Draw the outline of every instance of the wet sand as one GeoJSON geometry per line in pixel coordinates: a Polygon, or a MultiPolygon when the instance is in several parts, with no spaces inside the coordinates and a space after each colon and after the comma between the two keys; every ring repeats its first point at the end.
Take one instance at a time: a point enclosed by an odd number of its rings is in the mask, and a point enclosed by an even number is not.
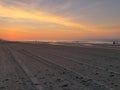
{"type": "Polygon", "coordinates": [[[41,43],[43,44],[17,43],[10,43],[5,42],[7,43],[0,43],[0,90],[120,90],[120,48],[119,46],[99,45],[100,44],[91,45],[85,44],[87,45],[57,45],[47,44],[41,43]]]}

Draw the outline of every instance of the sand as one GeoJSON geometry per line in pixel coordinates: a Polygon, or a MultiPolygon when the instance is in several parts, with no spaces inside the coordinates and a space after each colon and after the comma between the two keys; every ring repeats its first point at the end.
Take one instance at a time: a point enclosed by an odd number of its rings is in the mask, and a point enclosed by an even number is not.
{"type": "Polygon", "coordinates": [[[96,45],[98,44],[90,45],[87,44],[83,45],[56,45],[44,43],[40,44],[20,43],[2,42],[4,43],[0,43],[0,90],[120,90],[120,48],[119,46],[105,45],[96,45]]]}

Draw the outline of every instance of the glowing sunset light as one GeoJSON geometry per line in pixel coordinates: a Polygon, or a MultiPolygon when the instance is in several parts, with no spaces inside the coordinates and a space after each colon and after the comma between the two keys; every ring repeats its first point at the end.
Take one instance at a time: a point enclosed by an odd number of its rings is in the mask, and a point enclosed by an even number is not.
{"type": "Polygon", "coordinates": [[[53,39],[51,40],[62,39],[75,39],[104,38],[118,38],[119,40],[120,36],[117,34],[120,34],[120,17],[119,19],[120,13],[120,9],[119,5],[120,1],[96,1],[92,0],[88,1],[87,0],[73,1],[74,0],[65,1],[55,0],[54,2],[51,0],[40,0],[35,1],[33,0],[28,1],[24,0],[20,1],[16,0],[12,1],[6,0],[1,0],[0,3],[0,38],[11,40],[34,40],[32,39],[38,40],[53,39]],[[114,7],[110,7],[111,4],[114,7]]]}

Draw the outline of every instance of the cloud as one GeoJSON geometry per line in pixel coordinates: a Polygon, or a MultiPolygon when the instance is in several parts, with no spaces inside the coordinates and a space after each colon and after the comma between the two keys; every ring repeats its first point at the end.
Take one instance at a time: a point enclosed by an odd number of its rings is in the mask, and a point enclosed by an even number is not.
{"type": "Polygon", "coordinates": [[[52,16],[56,18],[56,17],[60,19],[63,18],[62,22],[63,21],[71,22],[75,24],[80,24],[80,26],[82,25],[89,28],[87,29],[90,29],[90,26],[95,26],[102,25],[106,24],[106,25],[110,23],[111,22],[117,23],[119,21],[118,16],[119,18],[120,12],[119,14],[120,9],[118,1],[116,2],[112,2],[112,0],[108,1],[100,0],[101,1],[95,0],[11,0],[13,1],[7,0],[3,0],[0,2],[4,3],[5,6],[9,8],[10,7],[18,8],[28,12],[30,11],[34,13],[34,11],[38,13],[38,12],[42,13],[41,12],[48,15],[48,16],[52,16]],[[68,19],[69,20],[64,20],[64,19],[68,19]],[[116,11],[117,10],[119,11],[116,11]],[[118,21],[117,20],[118,18],[118,21]]]}
{"type": "MultiPolygon", "coordinates": [[[[115,30],[118,32],[120,24],[120,18],[119,20],[120,12],[120,5],[119,3],[120,1],[106,0],[82,0],[0,0],[0,22],[1,20],[0,26],[0,30],[2,26],[12,26],[10,27],[16,26],[15,29],[18,27],[18,28],[23,27],[26,31],[26,28],[29,29],[31,28],[35,30],[37,29],[40,31],[41,29],[46,30],[50,29],[51,31],[51,33],[53,29],[55,33],[61,30],[69,32],[68,31],[68,30],[71,31],[84,34],[86,32],[89,37],[88,33],[92,35],[90,36],[95,35],[91,33],[96,33],[96,35],[103,32],[107,33],[108,32],[114,32],[115,30]]],[[[77,34],[78,36],[82,34],[77,34]]]]}
{"type": "Polygon", "coordinates": [[[86,26],[81,24],[75,23],[69,20],[69,18],[56,16],[50,14],[46,12],[35,10],[31,11],[33,10],[29,11],[27,11],[23,9],[14,7],[8,7],[10,8],[0,5],[0,9],[1,13],[0,11],[0,17],[8,17],[18,19],[31,19],[36,20],[42,22],[48,22],[58,24],[69,27],[79,28],[85,30],[87,30],[87,27],[86,26]]]}

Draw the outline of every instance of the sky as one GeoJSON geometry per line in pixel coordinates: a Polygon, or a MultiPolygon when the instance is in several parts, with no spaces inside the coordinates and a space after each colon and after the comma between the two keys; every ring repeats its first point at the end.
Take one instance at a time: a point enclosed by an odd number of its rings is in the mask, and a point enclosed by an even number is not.
{"type": "Polygon", "coordinates": [[[0,0],[0,38],[8,40],[74,40],[93,39],[120,39],[120,0],[0,0]]]}

